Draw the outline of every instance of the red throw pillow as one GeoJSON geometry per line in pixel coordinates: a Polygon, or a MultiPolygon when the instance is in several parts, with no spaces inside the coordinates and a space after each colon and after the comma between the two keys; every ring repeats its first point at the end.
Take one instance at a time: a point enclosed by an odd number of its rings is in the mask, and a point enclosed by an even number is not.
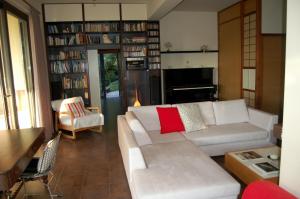
{"type": "Polygon", "coordinates": [[[156,107],[157,110],[160,122],[161,128],[161,134],[176,132],[185,131],[185,129],[182,121],[178,111],[177,107],[166,107],[168,108],[156,107]]]}

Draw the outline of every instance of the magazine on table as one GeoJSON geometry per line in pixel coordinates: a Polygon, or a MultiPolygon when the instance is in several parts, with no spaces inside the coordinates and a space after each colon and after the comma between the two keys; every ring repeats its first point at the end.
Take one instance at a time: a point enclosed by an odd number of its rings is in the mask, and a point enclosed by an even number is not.
{"type": "Polygon", "coordinates": [[[264,174],[277,174],[279,173],[279,169],[273,165],[268,162],[261,162],[259,163],[254,163],[253,166],[255,168],[262,172],[264,174]]]}
{"type": "Polygon", "coordinates": [[[257,153],[253,151],[245,151],[243,152],[238,152],[234,154],[240,159],[243,160],[250,160],[263,158],[262,156],[257,153]]]}

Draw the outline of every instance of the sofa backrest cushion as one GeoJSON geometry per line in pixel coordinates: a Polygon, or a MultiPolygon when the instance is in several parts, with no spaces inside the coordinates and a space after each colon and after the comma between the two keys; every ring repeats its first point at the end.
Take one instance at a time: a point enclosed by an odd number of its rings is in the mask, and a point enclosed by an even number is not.
{"type": "Polygon", "coordinates": [[[149,144],[153,144],[152,143],[151,139],[143,126],[132,111],[128,111],[130,112],[126,112],[125,117],[127,122],[133,133],[135,138],[138,145],[141,146],[149,144]]]}
{"type": "Polygon", "coordinates": [[[150,106],[132,107],[128,107],[128,111],[130,111],[134,112],[134,113],[139,120],[147,131],[151,131],[160,130],[160,124],[156,107],[171,107],[171,105],[161,105],[155,106],[157,105],[154,105],[150,106]]]}
{"type": "Polygon", "coordinates": [[[223,101],[213,102],[213,107],[215,115],[217,125],[226,124],[236,123],[247,122],[249,121],[249,117],[247,108],[244,99],[237,99],[239,100],[235,100],[223,101]]]}
{"type": "Polygon", "coordinates": [[[213,107],[213,103],[211,101],[207,101],[205,102],[199,102],[197,103],[200,109],[201,114],[205,124],[208,125],[215,125],[216,123],[216,121],[213,107]]]}

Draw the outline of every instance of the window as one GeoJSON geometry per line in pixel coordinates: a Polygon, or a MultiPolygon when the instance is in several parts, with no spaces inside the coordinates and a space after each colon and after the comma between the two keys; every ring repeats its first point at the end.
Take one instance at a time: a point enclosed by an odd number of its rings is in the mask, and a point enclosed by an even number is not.
{"type": "Polygon", "coordinates": [[[0,128],[5,129],[28,128],[35,126],[35,115],[34,96],[33,79],[31,62],[30,45],[29,47],[28,17],[8,4],[4,4],[4,8],[0,12],[1,13],[0,18],[1,28],[0,33],[1,41],[0,45],[1,57],[0,88],[1,95],[0,100],[0,128]]]}

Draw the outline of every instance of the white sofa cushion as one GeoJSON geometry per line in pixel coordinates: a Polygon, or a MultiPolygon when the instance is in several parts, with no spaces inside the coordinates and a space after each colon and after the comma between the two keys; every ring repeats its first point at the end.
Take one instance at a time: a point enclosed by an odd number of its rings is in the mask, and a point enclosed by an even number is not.
{"type": "Polygon", "coordinates": [[[201,113],[198,104],[192,103],[188,103],[186,104],[178,104],[177,106],[180,116],[185,128],[185,132],[187,133],[199,130],[206,128],[206,126],[203,120],[202,119],[201,113]]]}
{"type": "Polygon", "coordinates": [[[159,129],[155,131],[148,131],[148,135],[149,135],[153,144],[160,143],[165,143],[172,142],[183,141],[187,139],[183,135],[184,132],[174,132],[165,134],[161,134],[159,129]]]}
{"type": "Polygon", "coordinates": [[[209,145],[219,144],[226,143],[232,143],[236,142],[256,140],[268,138],[269,134],[269,132],[261,128],[255,126],[249,123],[237,123],[235,124],[230,124],[211,126],[209,128],[200,130],[201,131],[192,132],[188,134],[184,134],[184,136],[198,146],[209,145]]]}
{"type": "Polygon", "coordinates": [[[160,106],[152,105],[154,106],[150,106],[132,107],[128,107],[128,111],[132,111],[140,121],[147,131],[160,130],[160,124],[158,114],[156,108],[157,107],[171,107],[171,105],[158,105],[160,106]]]}
{"type": "Polygon", "coordinates": [[[205,102],[199,102],[197,103],[199,106],[202,117],[206,125],[215,125],[216,123],[213,107],[213,103],[211,101],[207,101],[205,102]]]}
{"type": "Polygon", "coordinates": [[[240,186],[231,176],[198,148],[188,141],[181,142],[168,143],[149,145],[141,147],[142,152],[147,166],[147,170],[136,170],[133,174],[133,185],[136,197],[140,199],[151,199],[155,198],[164,199],[180,199],[184,198],[189,199],[227,198],[235,198],[239,194],[240,186]]]}
{"type": "Polygon", "coordinates": [[[133,133],[136,140],[139,146],[147,145],[148,144],[152,144],[152,142],[148,134],[140,122],[136,117],[134,113],[131,111],[127,111],[125,115],[126,120],[133,133]]]}
{"type": "MultiPolygon", "coordinates": [[[[80,117],[74,118],[73,123],[73,127],[76,129],[84,128],[89,127],[103,125],[104,123],[104,118],[103,114],[99,113],[92,112],[87,110],[85,110],[85,115],[80,117]]],[[[63,124],[69,126],[71,125],[71,117],[68,115],[67,115],[63,114],[65,115],[60,115],[59,119],[61,124],[63,124]]]]}
{"type": "Polygon", "coordinates": [[[249,121],[249,117],[247,108],[244,99],[241,99],[237,100],[233,100],[225,101],[213,102],[213,107],[216,120],[216,125],[229,124],[235,123],[248,122],[249,121]]]}

